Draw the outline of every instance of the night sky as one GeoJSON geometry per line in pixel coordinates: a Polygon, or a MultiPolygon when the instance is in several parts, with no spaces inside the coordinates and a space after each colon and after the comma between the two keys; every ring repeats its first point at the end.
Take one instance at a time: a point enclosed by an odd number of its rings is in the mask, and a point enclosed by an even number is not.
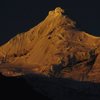
{"type": "Polygon", "coordinates": [[[66,13],[64,13],[77,22],[77,24],[76,26],[80,29],[78,30],[83,30],[94,35],[99,36],[100,36],[100,24],[99,26],[100,20],[100,5],[99,0],[0,0],[0,44],[2,44],[4,43],[17,34],[28,30],[36,25],[45,18],[50,10],[54,9],[58,6],[59,6],[65,9],[66,13]]]}

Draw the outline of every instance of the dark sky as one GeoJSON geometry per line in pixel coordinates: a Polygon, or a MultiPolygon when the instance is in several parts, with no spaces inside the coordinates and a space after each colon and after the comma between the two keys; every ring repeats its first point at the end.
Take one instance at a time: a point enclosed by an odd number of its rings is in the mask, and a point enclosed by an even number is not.
{"type": "Polygon", "coordinates": [[[100,20],[100,0],[0,0],[0,44],[2,44],[7,41],[11,38],[17,34],[21,32],[26,31],[31,28],[35,25],[41,21],[47,16],[48,12],[49,11],[59,6],[65,9],[67,15],[71,18],[77,22],[77,27],[81,30],[83,30],[90,33],[95,35],[100,36],[100,24],[99,26],[100,20]]]}

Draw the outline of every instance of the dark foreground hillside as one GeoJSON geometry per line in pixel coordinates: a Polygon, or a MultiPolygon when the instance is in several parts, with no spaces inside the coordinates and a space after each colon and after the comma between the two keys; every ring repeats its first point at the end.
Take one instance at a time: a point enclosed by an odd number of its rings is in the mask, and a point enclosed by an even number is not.
{"type": "Polygon", "coordinates": [[[52,99],[50,100],[100,100],[100,84],[88,82],[81,82],[69,79],[53,78],[49,78],[44,76],[40,76],[30,75],[31,76],[26,76],[26,79],[29,84],[32,85],[33,89],[35,89],[42,94],[49,97],[50,98],[52,99]]]}
{"type": "Polygon", "coordinates": [[[0,100],[25,100],[23,99],[28,100],[40,100],[40,98],[43,100],[49,100],[48,97],[45,96],[40,93],[39,93],[33,89],[32,88],[29,84],[28,85],[25,79],[21,77],[22,78],[9,78],[2,76],[0,76],[0,100]]]}
{"type": "Polygon", "coordinates": [[[50,78],[42,76],[33,75],[29,75],[27,76],[15,78],[9,78],[2,76],[0,76],[0,99],[3,98],[2,100],[6,99],[6,96],[8,100],[10,99],[11,100],[17,99],[17,100],[21,99],[32,100],[64,100],[100,100],[100,84],[91,83],[83,82],[74,81],[69,79],[64,79],[50,78]]]}

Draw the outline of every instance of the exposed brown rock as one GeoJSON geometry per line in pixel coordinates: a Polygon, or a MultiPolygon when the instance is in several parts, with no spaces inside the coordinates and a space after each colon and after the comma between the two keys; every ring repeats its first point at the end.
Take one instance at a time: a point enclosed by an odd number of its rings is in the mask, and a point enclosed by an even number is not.
{"type": "Polygon", "coordinates": [[[39,24],[28,31],[23,33],[19,34],[0,47],[0,72],[4,75],[9,76],[13,76],[24,75],[30,73],[42,74],[43,75],[58,77],[67,78],[71,78],[76,80],[85,81],[100,82],[100,61],[100,37],[96,37],[89,34],[85,32],[77,30],[75,27],[75,22],[73,21],[68,17],[63,15],[64,11],[64,10],[59,7],[58,7],[54,10],[49,12],[48,16],[39,24]]]}

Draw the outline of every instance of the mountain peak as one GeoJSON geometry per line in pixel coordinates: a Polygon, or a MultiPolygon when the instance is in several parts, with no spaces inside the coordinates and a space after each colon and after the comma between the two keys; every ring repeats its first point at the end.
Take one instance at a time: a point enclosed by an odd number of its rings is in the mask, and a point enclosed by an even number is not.
{"type": "Polygon", "coordinates": [[[50,11],[48,17],[39,24],[28,31],[21,34],[19,34],[6,43],[0,47],[0,71],[3,75],[8,76],[12,76],[25,75],[28,73],[35,73],[44,75],[51,76],[66,78],[71,78],[77,80],[91,81],[95,81],[100,82],[100,38],[97,38],[88,34],[88,33],[77,30],[76,30],[75,26],[75,22],[72,20],[67,16],[63,15],[64,11],[62,8],[58,7],[54,10],[50,11]],[[96,79],[98,80],[93,80],[96,79]]]}
{"type": "Polygon", "coordinates": [[[69,28],[75,27],[75,21],[74,21],[67,16],[63,14],[64,12],[64,10],[62,8],[58,7],[57,7],[53,10],[49,11],[48,15],[44,21],[46,24],[47,26],[47,24],[52,26],[54,27],[63,26],[63,25],[67,27],[71,27],[69,28]],[[52,24],[53,25],[51,25],[51,24],[52,24]]]}
{"type": "Polygon", "coordinates": [[[54,9],[56,10],[49,11],[49,15],[59,16],[60,15],[61,16],[64,12],[64,10],[62,8],[58,7],[56,8],[54,9]]]}

